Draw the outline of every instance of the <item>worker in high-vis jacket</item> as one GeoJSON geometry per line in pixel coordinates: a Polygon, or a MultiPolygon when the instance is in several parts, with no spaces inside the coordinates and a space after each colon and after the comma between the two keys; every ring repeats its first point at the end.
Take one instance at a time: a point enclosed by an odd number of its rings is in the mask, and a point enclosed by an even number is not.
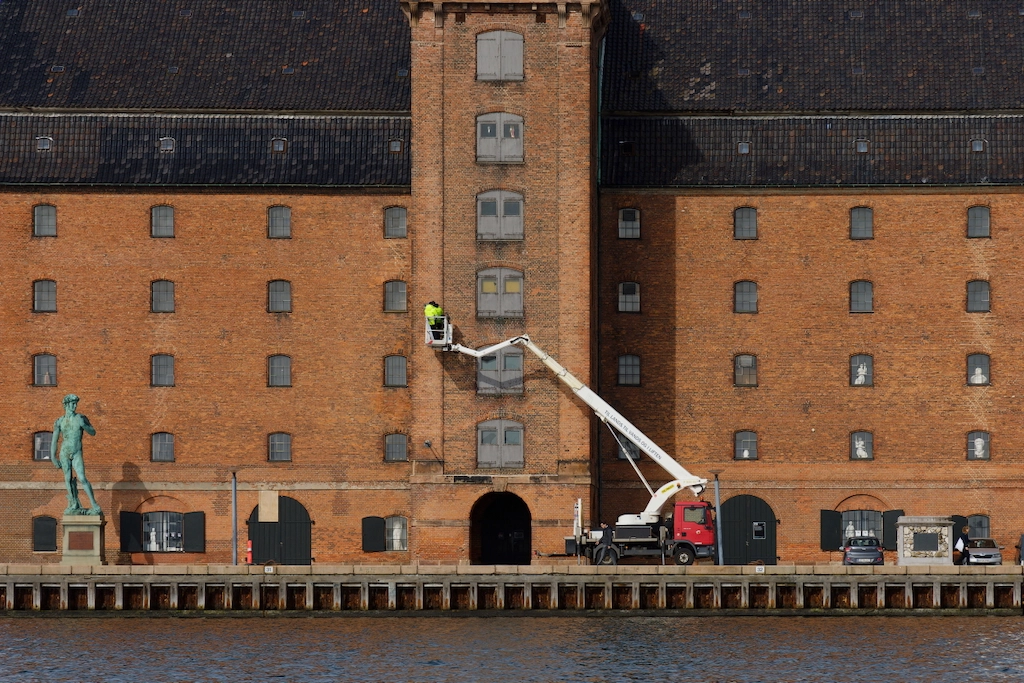
{"type": "Polygon", "coordinates": [[[430,301],[424,308],[424,313],[431,328],[433,338],[439,340],[443,338],[444,322],[444,312],[441,306],[434,301],[430,301]]]}

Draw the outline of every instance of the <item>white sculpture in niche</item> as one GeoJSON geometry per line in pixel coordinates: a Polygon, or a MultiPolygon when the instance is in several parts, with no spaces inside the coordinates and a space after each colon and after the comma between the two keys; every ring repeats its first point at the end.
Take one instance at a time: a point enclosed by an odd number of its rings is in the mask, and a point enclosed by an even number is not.
{"type": "Polygon", "coordinates": [[[969,383],[977,385],[986,384],[989,379],[984,375],[981,367],[976,367],[973,373],[969,379],[969,383]]]}
{"type": "Polygon", "coordinates": [[[855,456],[860,459],[868,459],[869,455],[865,447],[865,443],[864,439],[860,438],[855,438],[855,456]]]}
{"type": "Polygon", "coordinates": [[[985,450],[985,441],[983,437],[978,437],[974,439],[974,457],[977,459],[983,459],[986,457],[985,450]]]}
{"type": "Polygon", "coordinates": [[[857,369],[857,375],[854,381],[854,385],[862,385],[866,384],[867,376],[867,367],[865,363],[860,363],[857,369]]]}

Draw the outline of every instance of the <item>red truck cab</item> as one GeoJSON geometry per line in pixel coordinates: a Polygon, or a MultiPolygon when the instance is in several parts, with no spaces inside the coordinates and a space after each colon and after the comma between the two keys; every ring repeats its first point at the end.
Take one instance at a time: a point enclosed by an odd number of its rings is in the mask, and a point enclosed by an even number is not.
{"type": "Polygon", "coordinates": [[[698,552],[698,556],[705,556],[700,549],[715,546],[716,542],[715,528],[712,508],[710,504],[703,501],[678,501],[674,503],[673,524],[673,541],[689,541],[698,552]]]}

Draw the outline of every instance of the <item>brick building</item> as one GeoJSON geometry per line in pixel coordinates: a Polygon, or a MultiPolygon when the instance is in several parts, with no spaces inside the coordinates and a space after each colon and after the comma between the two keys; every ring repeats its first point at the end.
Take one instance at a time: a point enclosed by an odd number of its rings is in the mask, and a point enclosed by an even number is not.
{"type": "MultiPolygon", "coordinates": [[[[60,475],[47,459],[49,434],[65,394],[74,392],[99,433],[85,440],[87,471],[106,515],[108,562],[226,562],[252,539],[255,561],[406,563],[412,561],[527,562],[560,550],[578,498],[588,524],[643,508],[647,496],[612,439],[536,359],[511,351],[482,361],[425,347],[422,305],[436,299],[454,319],[457,342],[478,348],[525,332],[698,475],[721,479],[727,562],[824,561],[843,533],[887,535],[896,514],[952,514],[1009,546],[1024,524],[1010,503],[1020,489],[1017,423],[1020,329],[1016,309],[1022,132],[1018,10],[992,0],[808,7],[806,3],[604,1],[565,3],[270,2],[261,0],[80,4],[9,0],[0,6],[0,411],[1,561],[57,562],[56,533],[66,502],[60,475]]],[[[666,475],[642,455],[638,464],[653,482],[666,475]]]]}

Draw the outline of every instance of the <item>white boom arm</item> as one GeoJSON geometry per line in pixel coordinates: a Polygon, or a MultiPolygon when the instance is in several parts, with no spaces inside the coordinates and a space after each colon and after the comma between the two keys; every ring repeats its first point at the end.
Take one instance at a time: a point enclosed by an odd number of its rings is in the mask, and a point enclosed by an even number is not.
{"type": "MultiPolygon", "coordinates": [[[[447,345],[445,349],[479,358],[514,345],[523,346],[532,352],[597,415],[600,420],[612,427],[649,456],[673,477],[673,481],[664,485],[654,492],[647,486],[653,496],[644,511],[638,515],[623,515],[618,519],[618,524],[643,524],[657,522],[660,518],[660,511],[670,498],[684,488],[688,488],[698,495],[704,491],[708,481],[690,473],[623,416],[534,343],[525,335],[521,335],[479,350],[456,344],[447,345]]],[[[646,481],[634,462],[629,459],[646,486],[646,481]]]]}

